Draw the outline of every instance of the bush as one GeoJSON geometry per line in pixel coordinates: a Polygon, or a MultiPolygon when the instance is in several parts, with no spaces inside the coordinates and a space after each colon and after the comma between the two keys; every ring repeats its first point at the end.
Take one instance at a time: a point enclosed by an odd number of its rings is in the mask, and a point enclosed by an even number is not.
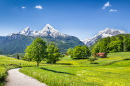
{"type": "Polygon", "coordinates": [[[126,59],[122,59],[125,60],[130,60],[130,58],[124,58],[126,59]]]}
{"type": "Polygon", "coordinates": [[[92,64],[95,60],[95,58],[89,58],[89,60],[91,63],[92,64]]]}

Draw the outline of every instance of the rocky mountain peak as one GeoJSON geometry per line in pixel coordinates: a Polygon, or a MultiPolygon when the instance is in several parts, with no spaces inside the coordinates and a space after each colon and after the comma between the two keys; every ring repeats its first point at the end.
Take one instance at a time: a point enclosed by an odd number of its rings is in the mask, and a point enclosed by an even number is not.
{"type": "Polygon", "coordinates": [[[28,27],[27,27],[21,31],[16,33],[12,33],[7,36],[11,36],[13,34],[21,34],[27,36],[50,36],[54,38],[60,36],[60,37],[64,37],[69,36],[64,34],[63,34],[59,32],[59,31],[55,29],[49,24],[48,24],[40,31],[32,30],[28,27]]]}

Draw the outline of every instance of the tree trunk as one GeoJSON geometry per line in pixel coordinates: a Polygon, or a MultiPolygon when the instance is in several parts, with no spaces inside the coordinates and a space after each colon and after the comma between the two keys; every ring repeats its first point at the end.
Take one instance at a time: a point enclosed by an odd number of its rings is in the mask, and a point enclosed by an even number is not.
{"type": "Polygon", "coordinates": [[[52,65],[52,60],[51,62],[51,67],[52,65]]]}
{"type": "Polygon", "coordinates": [[[39,67],[39,62],[37,62],[37,67],[39,67]]]}

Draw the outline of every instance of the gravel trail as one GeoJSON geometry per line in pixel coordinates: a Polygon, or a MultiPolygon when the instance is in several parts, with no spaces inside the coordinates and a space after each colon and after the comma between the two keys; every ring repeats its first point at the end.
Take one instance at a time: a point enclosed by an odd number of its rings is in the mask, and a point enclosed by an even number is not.
{"type": "Polygon", "coordinates": [[[8,75],[6,79],[6,84],[3,86],[48,86],[46,84],[42,83],[31,77],[27,76],[24,74],[19,72],[19,69],[21,68],[16,68],[18,69],[12,69],[8,71],[8,75]]]}

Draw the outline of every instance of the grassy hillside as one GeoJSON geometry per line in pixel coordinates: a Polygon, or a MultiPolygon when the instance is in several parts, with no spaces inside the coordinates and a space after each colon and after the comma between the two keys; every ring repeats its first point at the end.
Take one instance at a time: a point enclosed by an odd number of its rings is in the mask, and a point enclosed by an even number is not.
{"type": "MultiPolygon", "coordinates": [[[[110,53],[108,54],[108,58],[100,58],[97,60],[95,61],[99,63],[100,64],[90,64],[90,62],[86,59],[79,60],[77,59],[74,60],[68,57],[65,57],[60,61],[56,64],[51,66],[49,64],[45,66],[35,67],[26,67],[21,69],[20,71],[26,74],[39,80],[40,81],[45,83],[49,85],[50,86],[129,86],[130,84],[130,60],[124,60],[125,58],[130,59],[130,52],[120,52],[118,53],[110,53]],[[106,64],[108,65],[105,65],[106,64]]],[[[41,63],[45,64],[44,62],[41,63]]]]}
{"type": "Polygon", "coordinates": [[[21,60],[19,60],[17,59],[4,56],[0,56],[0,86],[4,86],[2,85],[6,82],[4,82],[7,75],[7,70],[14,68],[22,67],[31,66],[36,66],[36,62],[29,62],[21,60]],[[21,64],[21,65],[20,66],[20,64],[21,64]]]}

